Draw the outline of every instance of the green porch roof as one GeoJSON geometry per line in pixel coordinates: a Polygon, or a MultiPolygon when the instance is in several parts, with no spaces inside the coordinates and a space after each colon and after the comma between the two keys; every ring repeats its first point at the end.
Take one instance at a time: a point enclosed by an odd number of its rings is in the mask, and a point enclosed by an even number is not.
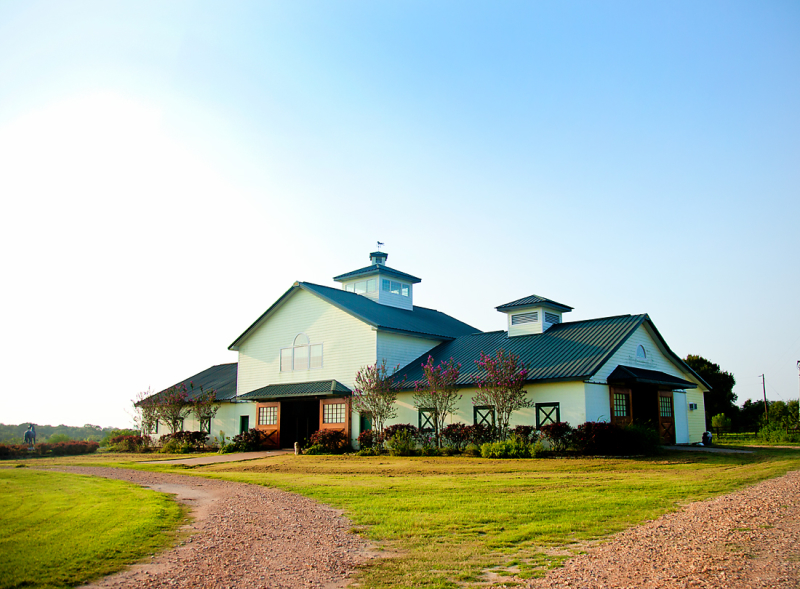
{"type": "Polygon", "coordinates": [[[243,400],[263,400],[287,397],[330,396],[344,396],[349,394],[351,390],[337,380],[326,380],[297,383],[290,383],[274,384],[263,387],[239,396],[238,399],[243,400]]]}

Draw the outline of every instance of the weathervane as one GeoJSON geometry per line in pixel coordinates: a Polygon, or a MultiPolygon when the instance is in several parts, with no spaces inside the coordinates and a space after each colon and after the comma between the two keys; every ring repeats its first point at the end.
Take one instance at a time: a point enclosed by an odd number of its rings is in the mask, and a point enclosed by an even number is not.
{"type": "Polygon", "coordinates": [[[381,247],[385,244],[383,242],[377,241],[377,247],[378,251],[381,251],[381,247]]]}

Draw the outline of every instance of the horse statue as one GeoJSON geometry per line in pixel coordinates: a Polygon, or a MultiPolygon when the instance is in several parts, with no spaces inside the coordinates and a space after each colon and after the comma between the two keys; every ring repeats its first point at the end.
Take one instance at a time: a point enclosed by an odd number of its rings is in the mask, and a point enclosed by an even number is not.
{"type": "Polygon", "coordinates": [[[27,430],[24,435],[24,442],[29,445],[29,449],[34,448],[36,441],[36,431],[32,423],[27,430]]]}

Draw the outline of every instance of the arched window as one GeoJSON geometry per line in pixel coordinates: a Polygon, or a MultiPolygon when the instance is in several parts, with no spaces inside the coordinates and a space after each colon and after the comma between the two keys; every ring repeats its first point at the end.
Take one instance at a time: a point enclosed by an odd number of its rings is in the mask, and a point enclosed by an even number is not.
{"type": "Polygon", "coordinates": [[[646,359],[647,355],[646,356],[646,351],[642,344],[637,347],[636,355],[636,359],[646,359]]]}
{"type": "Polygon", "coordinates": [[[299,371],[320,368],[323,366],[323,344],[311,344],[307,334],[301,333],[294,338],[292,347],[282,348],[280,352],[280,372],[299,371]]]}

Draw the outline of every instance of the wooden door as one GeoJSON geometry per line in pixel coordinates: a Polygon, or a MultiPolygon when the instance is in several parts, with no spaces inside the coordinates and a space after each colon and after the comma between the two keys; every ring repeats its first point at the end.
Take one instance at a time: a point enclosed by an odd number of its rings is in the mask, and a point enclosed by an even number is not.
{"type": "Polygon", "coordinates": [[[633,419],[632,412],[632,392],[630,388],[626,388],[611,386],[609,387],[610,397],[610,407],[611,423],[621,426],[625,426],[631,424],[633,419]]]}
{"type": "Polygon", "coordinates": [[[280,449],[280,412],[281,402],[265,402],[257,404],[256,413],[256,428],[267,434],[267,447],[280,449]]]}
{"type": "Polygon", "coordinates": [[[675,443],[675,430],[674,401],[672,391],[658,391],[658,412],[659,417],[658,421],[659,433],[662,444],[670,445],[675,443]]]}

